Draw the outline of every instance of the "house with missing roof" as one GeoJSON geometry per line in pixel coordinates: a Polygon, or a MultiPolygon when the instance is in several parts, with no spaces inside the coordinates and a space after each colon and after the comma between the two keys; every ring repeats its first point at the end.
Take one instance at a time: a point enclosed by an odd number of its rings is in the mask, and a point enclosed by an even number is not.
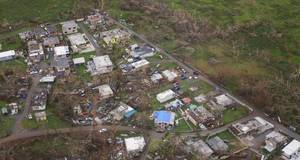
{"type": "Polygon", "coordinates": [[[284,143],[288,140],[286,136],[276,131],[273,131],[266,135],[265,142],[265,143],[264,150],[265,148],[268,152],[272,152],[273,151],[278,147],[284,143]]]}
{"type": "Polygon", "coordinates": [[[155,111],[152,115],[157,131],[161,132],[165,132],[163,131],[168,130],[172,128],[175,124],[175,118],[176,114],[174,112],[162,110],[160,111],[155,111]]]}
{"type": "Polygon", "coordinates": [[[260,117],[255,117],[255,118],[245,122],[238,122],[233,124],[230,128],[230,129],[235,135],[240,136],[251,135],[253,136],[261,134],[265,132],[274,128],[274,125],[260,117]]]}
{"type": "Polygon", "coordinates": [[[190,105],[189,105],[187,110],[185,110],[185,113],[187,118],[193,125],[198,126],[202,125],[209,126],[213,124],[215,120],[215,116],[206,109],[205,107],[192,104],[190,105]]]}
{"type": "Polygon", "coordinates": [[[61,23],[62,27],[62,30],[63,34],[70,34],[77,33],[79,28],[78,24],[76,22],[72,20],[73,21],[69,21],[63,22],[61,23]]]}
{"type": "Polygon", "coordinates": [[[28,52],[28,57],[31,62],[39,62],[45,58],[45,56],[42,44],[36,41],[36,40],[32,40],[27,42],[28,52]]]}
{"type": "Polygon", "coordinates": [[[131,34],[124,30],[119,28],[115,29],[114,29],[107,31],[105,31],[100,33],[100,37],[101,37],[104,43],[103,44],[104,47],[110,47],[115,44],[125,43],[126,42],[130,39],[131,35],[131,34]]]}

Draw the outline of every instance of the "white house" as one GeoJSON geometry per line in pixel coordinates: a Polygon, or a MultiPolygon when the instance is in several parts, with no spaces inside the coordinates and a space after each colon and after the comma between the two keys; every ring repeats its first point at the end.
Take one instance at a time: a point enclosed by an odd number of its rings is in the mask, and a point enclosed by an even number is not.
{"type": "Polygon", "coordinates": [[[124,140],[126,148],[127,153],[130,154],[134,154],[140,152],[142,152],[144,149],[146,145],[146,143],[144,137],[140,136],[136,137],[125,138],[124,140]]]}
{"type": "Polygon", "coordinates": [[[172,99],[176,97],[176,93],[170,89],[167,90],[156,95],[156,99],[161,103],[163,103],[172,99]]]}
{"type": "Polygon", "coordinates": [[[91,73],[93,75],[98,75],[111,72],[113,69],[113,64],[108,55],[106,55],[102,56],[94,57],[93,60],[88,62],[88,69],[91,73]]]}
{"type": "Polygon", "coordinates": [[[61,23],[62,27],[63,34],[69,34],[76,33],[78,32],[78,28],[79,28],[76,22],[74,21],[65,21],[67,22],[63,22],[61,23]]]}
{"type": "Polygon", "coordinates": [[[85,62],[85,58],[83,57],[78,57],[80,58],[75,58],[73,59],[73,63],[76,65],[84,64],[85,62]]]}
{"type": "Polygon", "coordinates": [[[216,103],[224,107],[232,105],[234,102],[233,100],[226,95],[225,94],[221,94],[223,95],[220,95],[216,97],[215,96],[216,102],[216,103]]]}
{"type": "Polygon", "coordinates": [[[1,52],[0,55],[0,61],[5,61],[10,60],[15,58],[16,54],[14,50],[8,50],[10,51],[1,52]]]}
{"type": "Polygon", "coordinates": [[[70,52],[68,46],[57,46],[59,47],[55,47],[54,50],[54,56],[59,57],[63,57],[69,54],[70,54],[70,52]]]}
{"type": "Polygon", "coordinates": [[[164,77],[165,77],[169,80],[167,81],[174,81],[176,77],[177,79],[178,75],[174,72],[169,70],[164,70],[162,73],[164,77]]]}
{"type": "Polygon", "coordinates": [[[94,88],[94,89],[98,89],[100,97],[100,99],[105,99],[113,96],[114,93],[113,92],[111,88],[108,84],[106,84],[99,86],[94,88]]]}
{"type": "Polygon", "coordinates": [[[90,43],[86,37],[86,35],[85,34],[78,33],[74,34],[68,35],[68,38],[71,44],[71,47],[74,53],[75,52],[84,53],[94,51],[95,49],[90,43]]]}
{"type": "Polygon", "coordinates": [[[282,149],[283,155],[286,158],[290,160],[299,160],[300,158],[300,142],[296,140],[292,140],[289,144],[282,149]]]}

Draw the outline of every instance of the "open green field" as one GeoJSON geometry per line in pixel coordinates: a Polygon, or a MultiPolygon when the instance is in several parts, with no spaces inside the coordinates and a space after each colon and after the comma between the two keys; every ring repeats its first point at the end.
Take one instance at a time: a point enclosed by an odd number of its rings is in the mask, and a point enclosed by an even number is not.
{"type": "Polygon", "coordinates": [[[43,22],[54,21],[61,15],[68,14],[71,10],[73,6],[73,4],[75,0],[63,0],[65,1],[57,0],[5,0],[0,0],[0,22],[7,22],[7,23],[11,22],[24,21],[38,21],[43,22]]]}
{"type": "Polygon", "coordinates": [[[31,129],[50,129],[61,128],[68,127],[72,126],[68,123],[60,119],[55,111],[53,107],[48,105],[46,111],[47,116],[47,120],[45,121],[37,122],[34,117],[34,115],[32,120],[26,119],[22,121],[22,125],[24,128],[31,129]]]}
{"type": "Polygon", "coordinates": [[[222,121],[225,124],[227,124],[234,121],[239,119],[247,115],[248,113],[249,112],[247,108],[242,106],[237,106],[239,107],[230,108],[225,110],[223,114],[222,121]]]}

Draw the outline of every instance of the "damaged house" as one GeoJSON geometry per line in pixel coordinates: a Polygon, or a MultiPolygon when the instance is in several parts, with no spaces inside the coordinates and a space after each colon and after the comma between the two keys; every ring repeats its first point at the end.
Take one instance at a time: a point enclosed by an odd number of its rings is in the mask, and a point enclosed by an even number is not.
{"type": "Polygon", "coordinates": [[[33,96],[32,100],[31,101],[31,106],[33,111],[41,111],[46,109],[47,98],[47,94],[48,94],[46,90],[41,90],[43,91],[36,92],[33,96]]]}
{"type": "Polygon", "coordinates": [[[155,55],[155,51],[157,51],[152,47],[150,46],[145,44],[143,45],[134,44],[132,45],[127,49],[126,50],[129,55],[135,58],[145,58],[150,57],[155,55]]]}
{"type": "Polygon", "coordinates": [[[206,126],[210,126],[215,120],[215,118],[213,114],[208,111],[205,107],[201,106],[199,106],[191,104],[187,110],[185,112],[186,115],[188,120],[194,124],[196,126],[198,126],[202,124],[206,126]]]}
{"type": "Polygon", "coordinates": [[[72,51],[76,53],[78,52],[79,53],[84,53],[94,51],[95,49],[90,43],[86,37],[86,35],[85,34],[77,33],[76,34],[72,34],[67,36],[70,42],[72,51]]]}
{"type": "Polygon", "coordinates": [[[35,62],[39,62],[45,58],[44,51],[41,43],[36,42],[38,41],[32,40],[30,42],[29,40],[27,44],[28,48],[28,57],[30,61],[35,62]]]}
{"type": "Polygon", "coordinates": [[[113,119],[117,121],[119,121],[123,119],[124,118],[129,118],[135,114],[136,112],[136,110],[128,105],[122,102],[120,102],[119,107],[118,107],[110,112],[109,114],[112,118],[113,119]]]}

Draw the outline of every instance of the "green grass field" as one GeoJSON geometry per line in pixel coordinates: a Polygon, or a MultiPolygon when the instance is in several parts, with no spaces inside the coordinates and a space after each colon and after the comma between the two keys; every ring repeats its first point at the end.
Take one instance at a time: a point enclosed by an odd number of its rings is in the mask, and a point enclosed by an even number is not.
{"type": "Polygon", "coordinates": [[[180,119],[182,120],[179,120],[179,122],[177,126],[175,128],[175,132],[187,132],[192,130],[190,128],[184,119],[180,119]]]}
{"type": "Polygon", "coordinates": [[[65,1],[57,0],[4,0],[0,0],[0,22],[4,23],[17,22],[35,21],[44,22],[51,22],[58,20],[60,16],[64,15],[68,15],[73,6],[73,4],[75,0],[63,0],[65,1]]]}
{"type": "Polygon", "coordinates": [[[15,119],[14,117],[10,117],[10,115],[6,116],[0,115],[0,138],[3,137],[4,137],[8,136],[11,132],[11,130],[15,123],[15,119]]]}
{"type": "Polygon", "coordinates": [[[222,120],[224,124],[227,124],[234,121],[239,119],[247,115],[249,111],[248,110],[247,108],[242,106],[237,106],[239,107],[233,107],[235,108],[225,110],[223,114],[222,120]]]}
{"type": "Polygon", "coordinates": [[[68,127],[72,126],[68,123],[60,119],[55,112],[53,107],[52,107],[48,105],[46,110],[47,116],[47,120],[45,121],[38,122],[33,118],[32,120],[26,119],[22,121],[22,125],[24,128],[31,129],[50,129],[61,128],[68,127]]]}

